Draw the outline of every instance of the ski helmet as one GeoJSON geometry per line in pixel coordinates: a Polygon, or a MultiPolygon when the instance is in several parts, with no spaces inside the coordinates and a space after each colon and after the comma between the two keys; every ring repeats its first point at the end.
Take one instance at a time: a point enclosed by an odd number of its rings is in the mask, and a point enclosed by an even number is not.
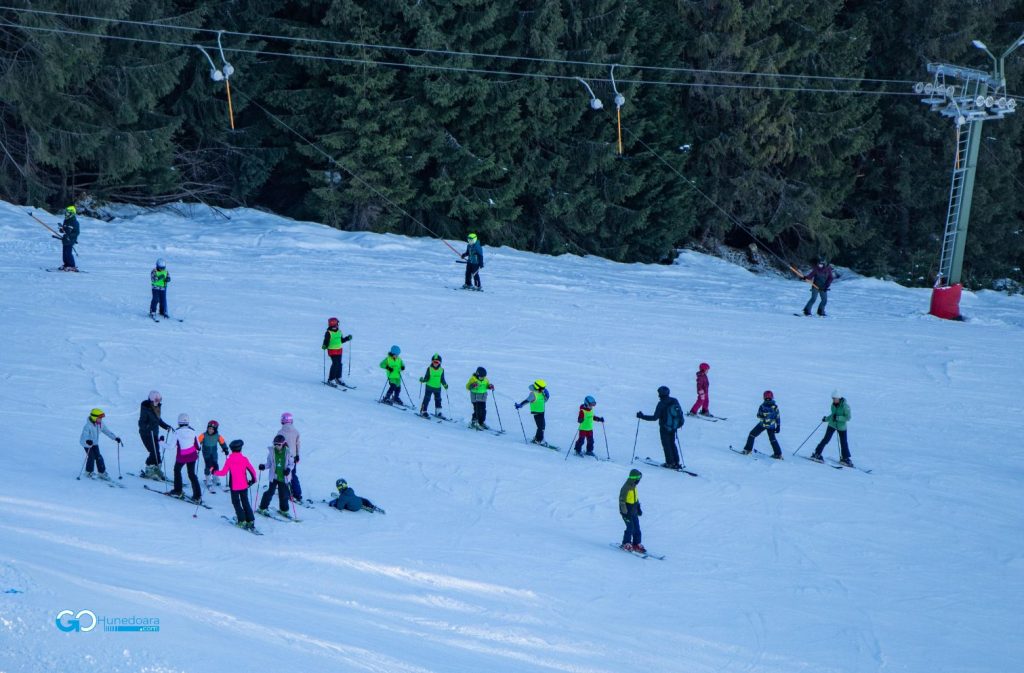
{"type": "Polygon", "coordinates": [[[244,444],[243,440],[238,439],[232,440],[229,444],[229,448],[234,452],[240,452],[244,444]]]}
{"type": "Polygon", "coordinates": [[[468,241],[471,243],[475,242],[479,239],[478,238],[476,233],[469,233],[468,236],[468,241]]]}
{"type": "Polygon", "coordinates": [[[159,269],[164,269],[165,267],[165,262],[163,258],[158,258],[156,261],[156,268],[159,269]]]}
{"type": "Polygon", "coordinates": [[[69,217],[76,216],[77,210],[74,205],[68,205],[65,210],[65,214],[69,217]]]}
{"type": "Polygon", "coordinates": [[[817,261],[818,266],[823,266],[827,264],[826,260],[824,256],[822,256],[818,258],[818,263],[817,261]]]}
{"type": "Polygon", "coordinates": [[[774,398],[773,392],[770,390],[765,390],[763,394],[763,399],[766,400],[773,400],[774,398]]]}
{"type": "Polygon", "coordinates": [[[211,427],[215,430],[219,430],[219,422],[215,420],[210,420],[207,425],[208,428],[211,427]]]}
{"type": "Polygon", "coordinates": [[[103,410],[99,408],[93,408],[90,413],[90,420],[95,422],[105,417],[105,414],[103,410]]]}
{"type": "Polygon", "coordinates": [[[657,394],[661,397],[667,397],[670,393],[670,389],[666,386],[660,386],[657,390],[657,394]]]}
{"type": "Polygon", "coordinates": [[[280,418],[280,422],[283,424],[289,424],[293,423],[293,415],[289,412],[283,412],[280,418]]]}
{"type": "Polygon", "coordinates": [[[151,390],[148,395],[148,399],[151,403],[158,404],[162,401],[162,396],[159,391],[155,390],[151,390]]]}
{"type": "Polygon", "coordinates": [[[833,389],[831,396],[834,399],[842,399],[842,395],[840,393],[839,389],[833,389]]]}
{"type": "Polygon", "coordinates": [[[628,479],[638,481],[642,478],[642,473],[637,469],[632,469],[629,474],[628,479]]]}
{"type": "Polygon", "coordinates": [[[538,379],[534,381],[533,386],[538,390],[540,390],[546,388],[546,381],[542,379],[538,379]]]}
{"type": "Polygon", "coordinates": [[[328,320],[328,326],[331,327],[336,327],[339,325],[339,321],[337,317],[330,317],[328,320]]]}
{"type": "Polygon", "coordinates": [[[481,366],[477,368],[475,372],[475,376],[478,378],[482,378],[487,376],[487,372],[485,368],[481,366]]]}
{"type": "Polygon", "coordinates": [[[347,481],[343,478],[338,478],[336,481],[336,488],[339,492],[343,490],[348,487],[347,481]]]}
{"type": "Polygon", "coordinates": [[[592,396],[589,395],[585,397],[584,403],[589,406],[591,406],[591,407],[596,405],[596,399],[592,396]]]}
{"type": "Polygon", "coordinates": [[[283,435],[279,434],[274,437],[273,443],[275,447],[282,446],[286,445],[286,439],[283,435]]]}
{"type": "Polygon", "coordinates": [[[397,356],[401,353],[401,348],[397,345],[392,345],[392,346],[389,351],[389,354],[397,356]]]}
{"type": "Polygon", "coordinates": [[[710,369],[710,365],[708,363],[704,362],[705,363],[700,363],[699,367],[699,371],[706,372],[710,369]]]}
{"type": "Polygon", "coordinates": [[[442,360],[440,354],[436,353],[434,353],[431,358],[432,362],[441,362],[442,360]]]}
{"type": "Polygon", "coordinates": [[[184,413],[180,413],[178,417],[178,426],[185,426],[189,424],[190,420],[188,414],[184,413]]]}

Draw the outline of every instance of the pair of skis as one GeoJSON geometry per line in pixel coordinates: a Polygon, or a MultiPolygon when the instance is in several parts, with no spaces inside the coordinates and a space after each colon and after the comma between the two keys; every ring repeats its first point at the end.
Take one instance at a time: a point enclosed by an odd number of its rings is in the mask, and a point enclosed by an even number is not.
{"type": "Polygon", "coordinates": [[[160,318],[171,321],[176,321],[180,323],[184,322],[184,318],[177,318],[169,316],[163,315],[158,317],[157,314],[149,313],[148,315],[150,319],[157,323],[161,322],[160,318]]]}
{"type": "Polygon", "coordinates": [[[148,484],[144,484],[143,488],[149,491],[160,494],[193,506],[197,505],[211,511],[213,508],[201,501],[197,502],[186,497],[182,494],[176,494],[171,491],[164,491],[155,488],[151,488],[148,484]]]}
{"type": "Polygon", "coordinates": [[[339,383],[335,383],[327,381],[324,381],[323,384],[328,387],[337,389],[343,392],[357,388],[357,386],[353,386],[348,384],[343,381],[339,383]]]}
{"type": "Polygon", "coordinates": [[[229,523],[235,528],[243,530],[258,536],[262,536],[264,534],[254,527],[243,527],[239,525],[237,519],[234,517],[229,517],[225,515],[221,515],[221,518],[225,520],[229,523]]]}
{"type": "Polygon", "coordinates": [[[695,414],[687,413],[686,416],[688,418],[696,418],[702,420],[711,422],[726,421],[728,417],[719,417],[714,415],[708,414],[695,414]]]}
{"type": "Polygon", "coordinates": [[[648,551],[642,552],[635,551],[625,548],[623,545],[615,543],[610,543],[611,547],[628,553],[636,557],[646,559],[664,560],[666,557],[662,555],[655,554],[648,551]]]}
{"type": "Polygon", "coordinates": [[[672,468],[668,467],[663,463],[658,462],[650,457],[645,457],[642,462],[649,465],[679,472],[695,477],[699,476],[698,474],[685,468],[684,466],[679,468],[672,468]]]}

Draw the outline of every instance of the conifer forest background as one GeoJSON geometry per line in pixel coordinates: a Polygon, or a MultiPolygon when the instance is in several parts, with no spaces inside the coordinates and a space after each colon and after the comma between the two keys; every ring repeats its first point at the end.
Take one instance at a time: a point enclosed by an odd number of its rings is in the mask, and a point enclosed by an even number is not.
{"type": "MultiPolygon", "coordinates": [[[[592,254],[623,261],[666,261],[678,247],[748,246],[753,236],[797,266],[820,254],[864,273],[922,286],[933,282],[947,204],[955,138],[953,121],[929,110],[910,89],[916,81],[930,81],[925,64],[941,61],[989,70],[992,61],[970,41],[982,40],[998,55],[1024,31],[1024,3],[1017,0],[216,0],[0,0],[0,199],[56,208],[73,201],[160,204],[181,200],[224,206],[248,205],[341,228],[461,238],[475,230],[486,245],[509,245],[538,252],[592,254]],[[202,45],[220,69],[216,30],[221,31],[225,57],[235,67],[230,82],[235,128],[230,129],[225,81],[213,82],[202,45]],[[623,154],[618,155],[615,99],[609,65],[622,95],[623,154]],[[592,110],[587,90],[575,77],[584,79],[605,107],[592,110]],[[68,15],[115,18],[134,22],[102,22],[68,15]]],[[[1002,279],[1024,281],[1023,97],[1021,113],[984,125],[964,272],[966,285],[985,288],[1002,279]]],[[[1008,92],[1024,96],[1024,47],[1006,59],[1008,92]]]]}

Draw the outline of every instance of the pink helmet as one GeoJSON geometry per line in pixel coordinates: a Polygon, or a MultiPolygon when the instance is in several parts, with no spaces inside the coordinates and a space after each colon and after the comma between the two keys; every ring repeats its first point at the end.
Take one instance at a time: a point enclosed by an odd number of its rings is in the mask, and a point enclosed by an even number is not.
{"type": "Polygon", "coordinates": [[[706,372],[710,369],[710,365],[709,364],[705,362],[706,363],[700,363],[699,367],[700,371],[706,372]]]}
{"type": "Polygon", "coordinates": [[[281,416],[280,420],[282,424],[289,424],[293,423],[293,415],[289,412],[284,412],[281,416]]]}

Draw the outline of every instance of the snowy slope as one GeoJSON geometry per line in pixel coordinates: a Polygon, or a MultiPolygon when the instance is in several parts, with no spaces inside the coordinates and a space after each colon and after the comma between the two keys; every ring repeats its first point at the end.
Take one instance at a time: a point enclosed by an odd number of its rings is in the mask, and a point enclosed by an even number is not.
{"type": "MultiPolygon", "coordinates": [[[[763,276],[690,252],[669,268],[489,249],[482,294],[455,291],[463,268],[438,240],[342,232],[253,212],[140,215],[107,223],[83,218],[79,276],[41,271],[59,264],[59,246],[18,207],[0,203],[0,409],[5,439],[0,461],[0,671],[187,672],[230,670],[470,672],[753,671],[1012,671],[1024,660],[1018,624],[1024,597],[1024,466],[1020,443],[1023,299],[991,293],[966,294],[962,308],[971,320],[954,324],[925,316],[929,293],[861,277],[835,283],[828,319],[794,317],[808,294],[802,283],[763,276]],[[138,405],[152,387],[163,391],[166,418],[189,412],[196,427],[215,417],[228,437],[245,439],[247,456],[261,463],[282,411],[293,412],[305,446],[300,472],[308,497],[325,498],[339,475],[387,510],[387,516],[303,509],[301,525],[257,519],[264,538],[233,530],[218,515],[232,512],[226,495],[207,496],[215,511],[199,510],[143,490],[141,480],[125,475],[123,490],[75,478],[83,460],[77,438],[91,406],[104,407],[109,427],[126,439],[121,471],[138,471],[145,457],[135,429],[138,405]],[[693,372],[700,361],[710,362],[712,410],[728,422],[689,421],[681,434],[686,461],[699,479],[643,466],[644,542],[667,560],[641,560],[608,547],[622,536],[615,498],[629,468],[638,410],[653,411],[656,387],[666,383],[687,407],[693,400],[693,372]],[[480,364],[495,383],[506,435],[496,438],[375,404],[384,380],[377,364],[392,343],[401,344],[413,389],[432,351],[443,353],[454,415],[469,418],[465,379],[480,364]],[[539,376],[550,383],[549,442],[567,447],[581,398],[592,393],[606,422],[612,463],[570,458],[524,444],[512,402],[539,376]],[[833,469],[789,456],[826,413],[832,388],[840,387],[854,409],[850,432],[854,460],[874,473],[833,469]],[[784,463],[750,460],[727,450],[743,443],[764,389],[773,388],[783,414],[784,463]],[[322,387],[321,335],[331,314],[353,335],[352,392],[322,387]],[[60,609],[160,619],[160,633],[61,633],[53,621],[60,609]],[[168,259],[170,310],[185,322],[150,322],[148,271],[157,255],[168,259]]],[[[640,425],[638,455],[660,457],[656,427],[640,425]]],[[[104,456],[116,472],[116,448],[103,437],[104,456]]]]}

